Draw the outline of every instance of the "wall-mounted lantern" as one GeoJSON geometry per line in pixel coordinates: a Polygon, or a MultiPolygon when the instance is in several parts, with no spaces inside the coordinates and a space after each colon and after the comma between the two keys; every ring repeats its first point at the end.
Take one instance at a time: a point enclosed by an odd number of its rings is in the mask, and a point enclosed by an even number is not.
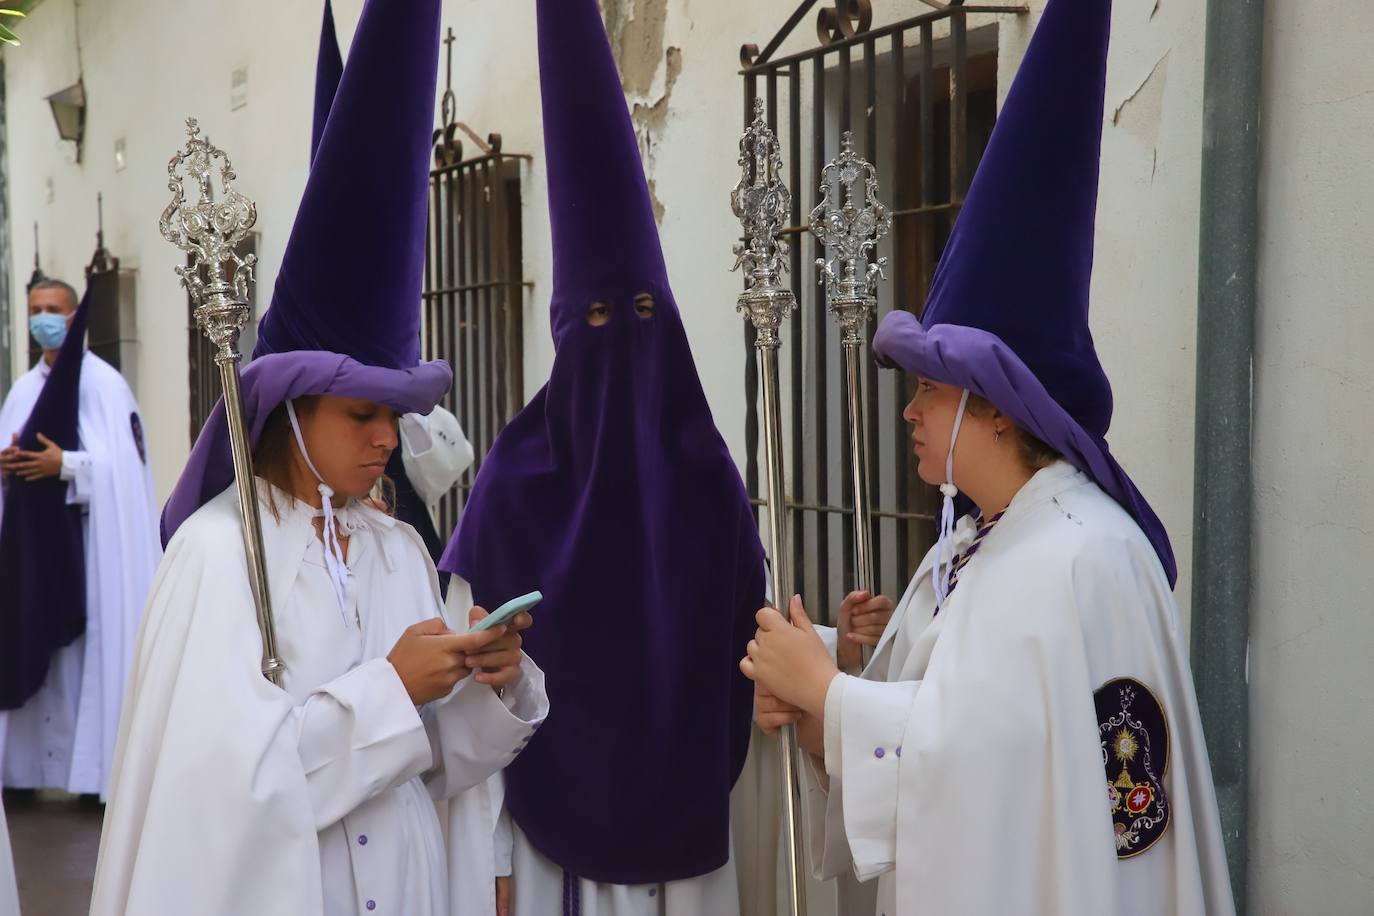
{"type": "Polygon", "coordinates": [[[60,137],[75,144],[77,161],[81,160],[81,147],[84,131],[86,100],[83,83],[80,79],[77,83],[49,96],[47,100],[51,107],[60,137]]]}

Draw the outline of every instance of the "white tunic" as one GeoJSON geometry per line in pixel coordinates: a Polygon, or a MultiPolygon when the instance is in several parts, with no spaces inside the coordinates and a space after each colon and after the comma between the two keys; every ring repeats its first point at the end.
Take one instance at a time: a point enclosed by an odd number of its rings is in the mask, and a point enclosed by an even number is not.
{"type": "MultiPolygon", "coordinates": [[[[78,422],[81,449],[64,452],[61,477],[68,482],[68,503],[84,506],[83,523],[87,593],[86,634],[55,654],[44,686],[21,709],[10,712],[7,732],[0,720],[1,783],[14,788],[48,788],[104,795],[109,779],[125,680],[142,609],[161,554],[152,484],[137,404],[123,377],[107,363],[88,351],[82,365],[78,422]]],[[[12,435],[23,428],[51,369],[42,360],[15,383],[0,412],[0,448],[9,445],[12,435]]]]}
{"type": "MultiPolygon", "coordinates": [[[[851,867],[860,879],[879,879],[878,911],[882,916],[1028,914],[1087,916],[1234,913],[1216,803],[1176,606],[1157,557],[1135,522],[1088,478],[1062,462],[1041,471],[1022,489],[968,566],[944,609],[933,617],[932,556],[925,559],[862,678],[838,676],[826,696],[824,767],[811,758],[803,765],[813,860],[821,874],[834,876],[851,867]],[[1171,754],[1162,781],[1173,810],[1169,827],[1154,846],[1130,859],[1117,856],[1093,691],[1122,676],[1139,680],[1160,699],[1167,718],[1171,754]]],[[[967,544],[975,532],[962,524],[956,550],[967,544]]]]}
{"type": "MultiPolygon", "coordinates": [[[[485,828],[493,837],[494,874],[513,877],[512,916],[561,916],[566,913],[584,916],[738,916],[739,894],[733,853],[725,866],[702,876],[653,885],[621,885],[602,883],[570,875],[535,849],[504,810],[502,776],[496,775],[487,787],[482,812],[450,810],[451,829],[466,831],[485,828]]],[[[452,617],[472,604],[470,584],[455,574],[450,581],[448,604],[452,617]]],[[[455,882],[465,864],[456,860],[452,865],[455,882]]],[[[538,607],[531,612],[538,620],[538,607]]]]}
{"type": "MultiPolygon", "coordinates": [[[[408,625],[442,614],[434,570],[414,529],[356,502],[347,509],[349,588],[343,608],[331,588],[309,509],[277,492],[278,522],[264,504],[263,525],[279,650],[287,669],[282,692],[258,674],[261,647],[247,583],[234,486],[190,517],[172,540],[150,601],[120,734],[118,759],[100,852],[91,914],[359,914],[382,913],[434,916],[474,912],[451,907],[444,838],[433,804],[479,786],[513,758],[547,712],[542,673],[526,658],[521,680],[501,697],[468,677],[448,696],[417,710],[385,656],[408,625]]],[[[456,854],[491,846],[489,834],[452,836],[456,854]]]]}

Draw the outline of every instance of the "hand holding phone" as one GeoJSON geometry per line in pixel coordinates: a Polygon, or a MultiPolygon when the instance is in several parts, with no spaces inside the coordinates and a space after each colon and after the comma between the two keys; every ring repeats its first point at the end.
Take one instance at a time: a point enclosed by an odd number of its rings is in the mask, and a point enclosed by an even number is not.
{"type": "Polygon", "coordinates": [[[478,632],[507,622],[521,612],[529,610],[542,601],[542,594],[536,590],[506,602],[486,617],[471,626],[468,632],[478,632]]]}

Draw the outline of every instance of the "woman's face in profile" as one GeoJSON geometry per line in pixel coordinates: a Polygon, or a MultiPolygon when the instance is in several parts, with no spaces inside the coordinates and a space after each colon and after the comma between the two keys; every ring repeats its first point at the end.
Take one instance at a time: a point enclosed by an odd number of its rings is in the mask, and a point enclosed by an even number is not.
{"type": "MultiPolygon", "coordinates": [[[[918,376],[915,395],[905,408],[902,415],[912,426],[913,451],[918,461],[918,474],[923,481],[935,487],[946,482],[947,457],[949,453],[953,431],[963,393],[963,388],[918,376]]],[[[961,422],[958,455],[966,455],[969,441],[984,441],[978,434],[983,426],[990,426],[992,418],[979,416],[967,410],[961,422]]],[[[959,461],[955,461],[957,475],[959,461]]]]}
{"type": "MultiPolygon", "coordinates": [[[[300,415],[301,432],[311,459],[326,484],[339,495],[349,498],[362,498],[368,495],[384,473],[386,465],[397,444],[397,415],[392,409],[369,400],[325,395],[320,397],[309,411],[300,415]]],[[[307,479],[312,475],[304,468],[307,479]]]]}

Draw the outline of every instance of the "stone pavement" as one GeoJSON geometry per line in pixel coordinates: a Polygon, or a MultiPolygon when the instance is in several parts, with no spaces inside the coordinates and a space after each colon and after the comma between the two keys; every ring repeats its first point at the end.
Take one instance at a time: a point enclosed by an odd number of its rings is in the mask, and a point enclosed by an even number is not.
{"type": "Polygon", "coordinates": [[[23,916],[83,916],[88,910],[104,810],[92,800],[82,800],[60,793],[41,793],[32,795],[5,791],[4,801],[11,837],[23,916]]]}

